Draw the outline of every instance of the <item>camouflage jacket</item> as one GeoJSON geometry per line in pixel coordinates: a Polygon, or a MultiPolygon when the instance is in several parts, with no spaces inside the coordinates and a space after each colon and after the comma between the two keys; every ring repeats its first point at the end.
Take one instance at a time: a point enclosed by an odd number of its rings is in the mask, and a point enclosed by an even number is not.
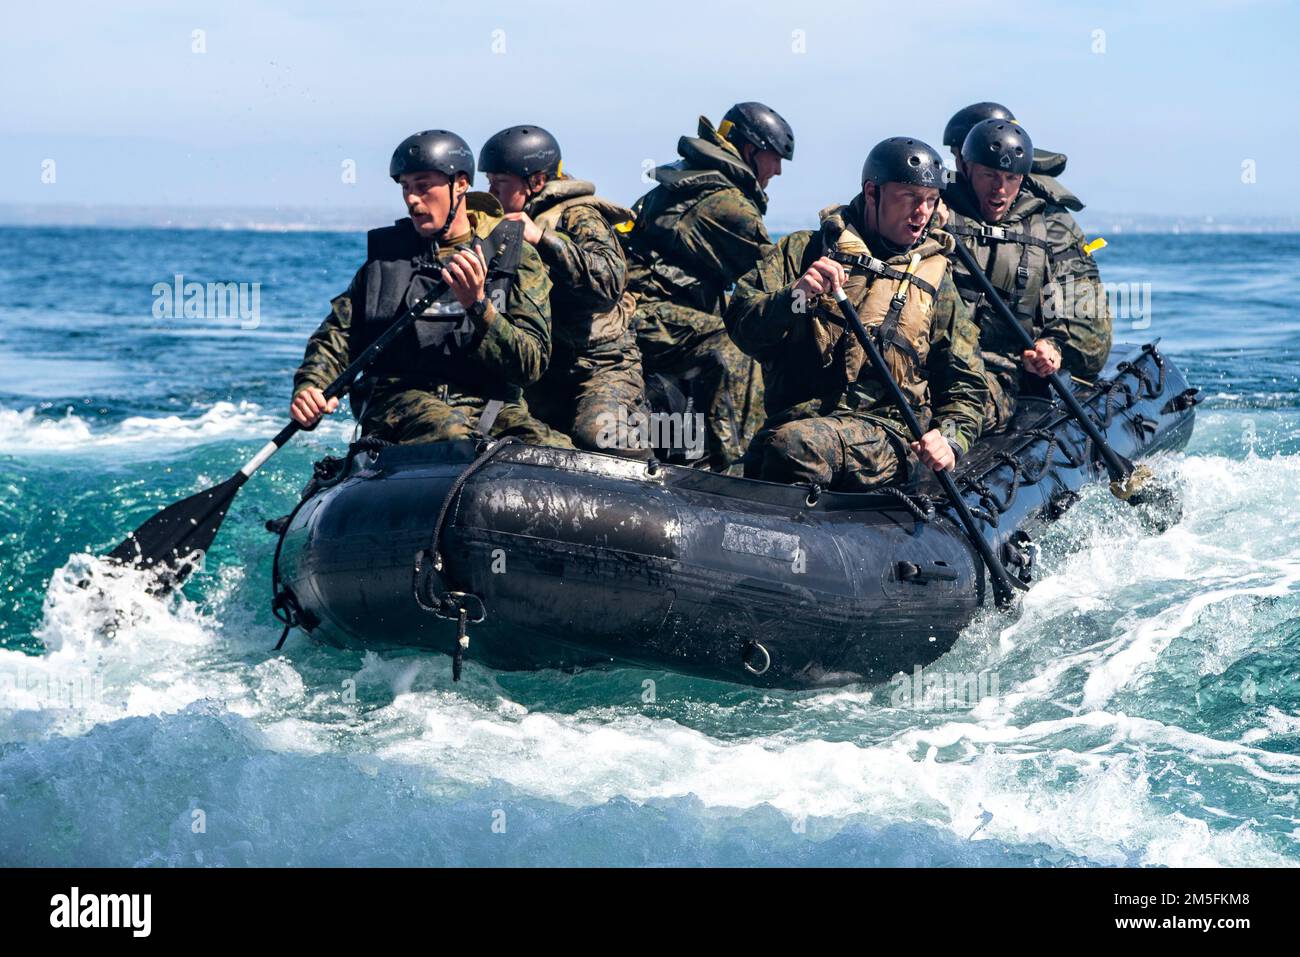
{"type": "MultiPolygon", "coordinates": [[[[725,318],[727,329],[740,348],[763,363],[769,421],[852,411],[879,422],[909,439],[901,415],[866,362],[855,382],[847,382],[840,367],[826,363],[815,337],[814,313],[794,294],[793,285],[826,248],[822,232],[805,230],[789,234],[768,250],[762,261],[738,282],[725,318]]],[[[959,451],[966,452],[981,432],[987,390],[978,349],[978,332],[953,284],[950,266],[945,270],[933,302],[926,368],[921,371],[929,386],[930,408],[915,409],[925,428],[927,421],[952,424],[944,432],[959,451]]],[[[861,233],[861,195],[847,206],[851,224],[861,233]]],[[[895,268],[906,268],[910,251],[883,260],[895,268]]],[[[876,237],[862,233],[872,249],[880,244],[876,237]]]]}
{"type": "MultiPolygon", "coordinates": [[[[1047,249],[1030,249],[1025,261],[1036,274],[1030,278],[1033,301],[1022,301],[1018,310],[1031,337],[1052,341],[1061,351],[1064,370],[1083,377],[1093,378],[1104,365],[1111,347],[1111,317],[1095,260],[1085,249],[1085,236],[1069,211],[1083,205],[1055,179],[1045,174],[1030,174],[1006,215],[995,225],[1044,239],[1047,249]]],[[[963,263],[953,259],[958,284],[974,306],[985,362],[1005,373],[1019,368],[1022,348],[988,302],[978,295],[963,263]]],[[[961,237],[1006,299],[1012,295],[1011,280],[1023,249],[1017,244],[977,241],[969,237],[961,237]]],[[[956,225],[963,217],[976,225],[982,225],[978,204],[966,180],[961,176],[944,198],[957,216],[950,225],[956,225]]]]}
{"type": "MultiPolygon", "coordinates": [[[[485,368],[497,371],[504,383],[521,388],[540,379],[548,365],[551,350],[550,281],[538,253],[524,243],[515,281],[511,286],[504,313],[499,312],[489,296],[484,321],[485,332],[474,348],[473,357],[485,368]]],[[[345,369],[351,360],[350,335],[353,297],[364,297],[364,267],[358,271],[348,289],[331,301],[331,312],[310,337],[303,360],[294,377],[294,395],[311,385],[322,389],[345,369]]],[[[467,203],[471,231],[447,241],[438,251],[438,259],[446,261],[475,237],[487,237],[502,220],[500,204],[487,193],[470,193],[467,203]]],[[[371,384],[381,389],[434,388],[444,384],[435,377],[389,377],[374,378],[371,384]]]]}
{"type": "Polygon", "coordinates": [[[721,316],[726,289],[758,262],[771,242],[763,220],[768,198],[734,146],[722,138],[704,116],[699,118],[698,137],[682,137],[677,145],[681,160],[655,169],[654,176],[660,184],[635,203],[636,224],[623,238],[629,254],[629,289],[644,303],[669,302],[721,316]]]}
{"type": "Polygon", "coordinates": [[[613,227],[632,218],[632,211],[596,197],[592,183],[565,178],[548,182],[527,204],[524,211],[544,230],[536,249],[553,280],[550,300],[556,361],[566,361],[620,341],[627,331],[633,308],[633,298],[626,293],[627,265],[622,246],[613,227]]]}

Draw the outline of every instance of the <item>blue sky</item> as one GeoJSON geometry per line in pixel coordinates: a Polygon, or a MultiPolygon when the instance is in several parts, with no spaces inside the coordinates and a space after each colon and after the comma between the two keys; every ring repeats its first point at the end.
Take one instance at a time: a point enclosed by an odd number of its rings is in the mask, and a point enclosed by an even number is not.
{"type": "Polygon", "coordinates": [[[1270,216],[1300,213],[1289,172],[1300,149],[1300,67],[1291,46],[1300,35],[1300,9],[1286,2],[1078,3],[1055,5],[999,0],[983,3],[622,3],[606,7],[571,2],[437,3],[253,3],[9,4],[0,36],[0,202],[359,207],[401,206],[385,169],[393,146],[410,131],[439,125],[459,131],[475,147],[500,127],[525,121],[545,125],[561,139],[569,172],[592,179],[611,197],[628,203],[643,191],[642,167],[675,158],[675,141],[704,113],[716,121],[735,100],[762,99],[783,113],[796,130],[796,158],[772,187],[770,219],[776,225],[806,223],[820,207],[852,194],[865,150],[888,134],[917,135],[936,144],[950,112],[976,99],[1008,103],[1038,144],[1070,154],[1066,183],[1094,208],[1110,212],[1270,216]],[[356,184],[342,182],[343,161],[356,161],[356,184]],[[55,160],[55,183],[41,183],[42,162],[55,160]],[[1256,183],[1242,183],[1242,163],[1253,159],[1256,183]],[[194,30],[204,30],[205,53],[192,52],[194,30]]]}

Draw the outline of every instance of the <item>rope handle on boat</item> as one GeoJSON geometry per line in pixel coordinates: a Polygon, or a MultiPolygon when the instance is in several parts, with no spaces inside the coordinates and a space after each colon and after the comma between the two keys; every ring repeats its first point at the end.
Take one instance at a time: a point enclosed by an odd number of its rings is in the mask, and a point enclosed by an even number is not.
{"type": "MultiPolygon", "coordinates": [[[[996,528],[999,517],[1011,507],[1022,483],[1033,485],[1038,483],[1054,465],[1058,450],[1064,463],[1075,469],[1090,459],[1093,451],[1090,440],[1085,440],[1083,451],[1074,447],[1061,434],[1048,429],[1031,429],[1020,434],[1026,438],[1046,441],[1046,446],[1042,465],[1032,470],[1021,456],[1029,450],[1027,445],[1017,453],[1001,451],[993,455],[998,464],[976,476],[962,476],[959,481],[963,488],[980,496],[982,507],[972,512],[996,528]],[[993,470],[1004,465],[1012,470],[1012,482],[1005,496],[998,497],[988,485],[986,480],[993,470]]],[[[1130,409],[1142,398],[1158,398],[1164,389],[1166,368],[1163,357],[1154,343],[1147,343],[1142,348],[1143,356],[1149,356],[1157,368],[1159,374],[1154,378],[1135,362],[1120,362],[1115,378],[1098,380],[1094,387],[1105,397],[1101,416],[1089,415],[1100,429],[1107,429],[1113,423],[1117,404],[1122,400],[1124,410],[1130,409]],[[1127,375],[1138,380],[1139,385],[1136,391],[1121,379],[1127,375]]],[[[1139,415],[1134,424],[1141,431],[1154,431],[1155,422],[1139,415]]],[[[1171,401],[1167,411],[1181,411],[1186,405],[1180,406],[1171,401]]]]}
{"type": "Polygon", "coordinates": [[[428,549],[416,554],[413,569],[413,594],[420,608],[439,617],[454,618],[458,621],[457,637],[453,652],[453,681],[459,681],[465,655],[469,647],[468,624],[482,622],[486,617],[486,608],[482,598],[470,592],[446,589],[443,574],[445,564],[441,552],[442,536],[453,505],[470,477],[490,462],[503,448],[519,442],[514,437],[486,441],[480,447],[480,453],[453,481],[444,498],[433,528],[428,549]],[[469,607],[476,604],[477,614],[469,615],[469,607]]]}

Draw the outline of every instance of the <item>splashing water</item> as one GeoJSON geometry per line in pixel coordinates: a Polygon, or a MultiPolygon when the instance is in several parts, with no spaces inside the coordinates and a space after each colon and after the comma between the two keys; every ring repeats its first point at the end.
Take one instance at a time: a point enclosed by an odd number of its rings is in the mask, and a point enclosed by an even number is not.
{"type": "MultiPolygon", "coordinates": [[[[76,351],[68,330],[94,337],[87,359],[154,370],[128,382],[79,370],[30,388],[0,387],[0,633],[0,864],[622,864],[1295,865],[1300,855],[1300,395],[1294,370],[1294,315],[1279,305],[1240,318],[1245,349],[1224,351],[1221,321],[1235,305],[1182,269],[1199,255],[1221,261],[1224,241],[1244,244],[1234,261],[1268,263],[1255,238],[1127,237],[1110,245],[1128,272],[1170,289],[1169,314],[1150,331],[1208,392],[1188,453],[1156,464],[1185,489],[1185,519],[1154,537],[1102,488],[1093,489],[1044,539],[1040,575],[1018,619],[982,618],[936,666],[945,674],[984,675],[980,694],[952,696],[909,675],[884,685],[817,692],[764,691],[632,668],[516,674],[489,671],[471,660],[454,686],[446,656],[339,652],[295,635],[280,654],[268,605],[272,540],[260,525],[290,509],[314,459],[343,447],[352,425],[340,416],[290,445],[241,494],[203,568],[178,595],[150,597],[140,577],[95,559],[159,506],[225,477],[281,425],[292,370],[315,320],[290,312],[341,289],[361,249],[360,237],[102,232],[97,242],[136,264],[141,289],[122,281],[103,315],[64,315],[61,325],[37,314],[53,297],[28,251],[22,301],[0,327],[0,350],[18,355],[76,351]],[[233,348],[226,327],[148,318],[148,281],[179,271],[200,276],[205,256],[266,273],[267,316],[233,348]],[[1257,346],[1258,323],[1271,324],[1277,344],[1257,346]]],[[[14,254],[69,239],[52,230],[0,230],[14,254]]]]}

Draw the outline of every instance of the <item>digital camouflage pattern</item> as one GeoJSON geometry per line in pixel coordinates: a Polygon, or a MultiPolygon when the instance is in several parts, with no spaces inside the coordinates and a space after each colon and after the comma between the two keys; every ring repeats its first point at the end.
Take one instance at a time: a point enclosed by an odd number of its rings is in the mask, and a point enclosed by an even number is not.
{"type": "MultiPolygon", "coordinates": [[[[1044,239],[1048,249],[1031,248],[1025,259],[1030,272],[1030,291],[1015,310],[1032,338],[1049,340],[1061,351],[1063,372],[1085,379],[1096,378],[1109,354],[1112,340],[1111,315],[1095,261],[1084,249],[1086,238],[1069,210],[1082,208],[1082,204],[1052,177],[1040,173],[1027,176],[1021,191],[998,226],[1044,239]]],[[[1042,391],[1045,383],[1023,370],[1022,345],[983,296],[976,292],[963,264],[954,258],[954,272],[980,327],[980,344],[989,387],[985,429],[996,432],[1006,428],[1022,390],[1042,391]]],[[[1021,244],[962,238],[1005,301],[1013,300],[1021,244]]],[[[945,198],[954,212],[953,225],[966,220],[981,224],[978,204],[964,177],[960,176],[945,198]]]]}
{"type": "Polygon", "coordinates": [[[693,392],[701,396],[707,431],[707,465],[718,471],[734,470],[762,419],[762,377],[760,368],[730,340],[722,320],[728,289],[757,263],[771,243],[762,218],[768,202],[754,175],[731,144],[721,138],[706,117],[700,117],[697,137],[681,137],[677,147],[682,160],[654,171],[659,184],[635,204],[636,224],[623,238],[629,257],[629,289],[637,299],[635,330],[646,373],[694,377],[693,392]]]}
{"type": "MultiPolygon", "coordinates": [[[[511,435],[530,443],[572,448],[569,438],[531,417],[522,398],[522,388],[540,378],[547,367],[551,349],[550,280],[538,254],[525,245],[503,312],[488,298],[484,335],[472,353],[483,367],[499,371],[502,381],[519,389],[520,400],[506,403],[489,432],[493,437],[511,435]]],[[[446,440],[469,437],[488,401],[429,376],[385,375],[362,378],[349,395],[363,434],[403,443],[446,440]]],[[[332,300],[330,313],[309,339],[303,361],[294,377],[294,395],[311,385],[322,389],[343,372],[351,360],[350,337],[353,298],[364,296],[362,267],[345,293],[332,300]]],[[[485,237],[501,222],[500,208],[493,197],[471,193],[472,203],[467,201],[471,231],[448,240],[438,251],[438,258],[445,262],[476,236],[485,237]]]]}
{"type": "MultiPolygon", "coordinates": [[[[917,461],[907,447],[912,437],[868,360],[853,360],[849,350],[860,350],[830,297],[819,297],[811,306],[792,290],[796,281],[828,247],[824,233],[804,230],[788,235],[772,248],[757,267],[739,281],[725,319],[732,336],[747,353],[763,362],[768,417],[746,456],[746,475],[777,481],[812,483],[838,490],[862,491],[907,479],[917,461]],[[845,350],[826,349],[826,329],[836,328],[832,345],[844,337],[845,350]]],[[[913,369],[901,384],[923,428],[939,428],[959,452],[967,451],[980,433],[987,393],[978,347],[978,333],[951,279],[951,266],[944,264],[934,298],[908,291],[930,322],[924,368],[913,369]]],[[[951,248],[951,238],[932,235],[904,254],[881,258],[892,268],[905,269],[914,251],[933,261],[951,248]]],[[[891,295],[900,284],[883,276],[868,284],[861,267],[853,267],[846,289],[851,299],[865,299],[876,283],[888,283],[891,295]]],[[[863,235],[861,196],[840,211],[846,224],[863,235]]],[[[861,315],[865,326],[880,326],[882,316],[861,315]]],[[[865,248],[882,248],[876,236],[862,236],[865,248]]]]}
{"type": "Polygon", "coordinates": [[[631,326],[636,301],[626,292],[627,270],[625,256],[612,224],[632,219],[631,211],[595,197],[593,184],[568,178],[549,181],[529,202],[524,210],[544,231],[536,248],[552,279],[551,302],[554,349],[551,363],[543,378],[525,391],[532,414],[570,436],[578,447],[642,458],[650,457],[651,449],[610,445],[609,424],[618,420],[621,407],[624,421],[645,409],[645,388],[640,355],[631,326]]]}

